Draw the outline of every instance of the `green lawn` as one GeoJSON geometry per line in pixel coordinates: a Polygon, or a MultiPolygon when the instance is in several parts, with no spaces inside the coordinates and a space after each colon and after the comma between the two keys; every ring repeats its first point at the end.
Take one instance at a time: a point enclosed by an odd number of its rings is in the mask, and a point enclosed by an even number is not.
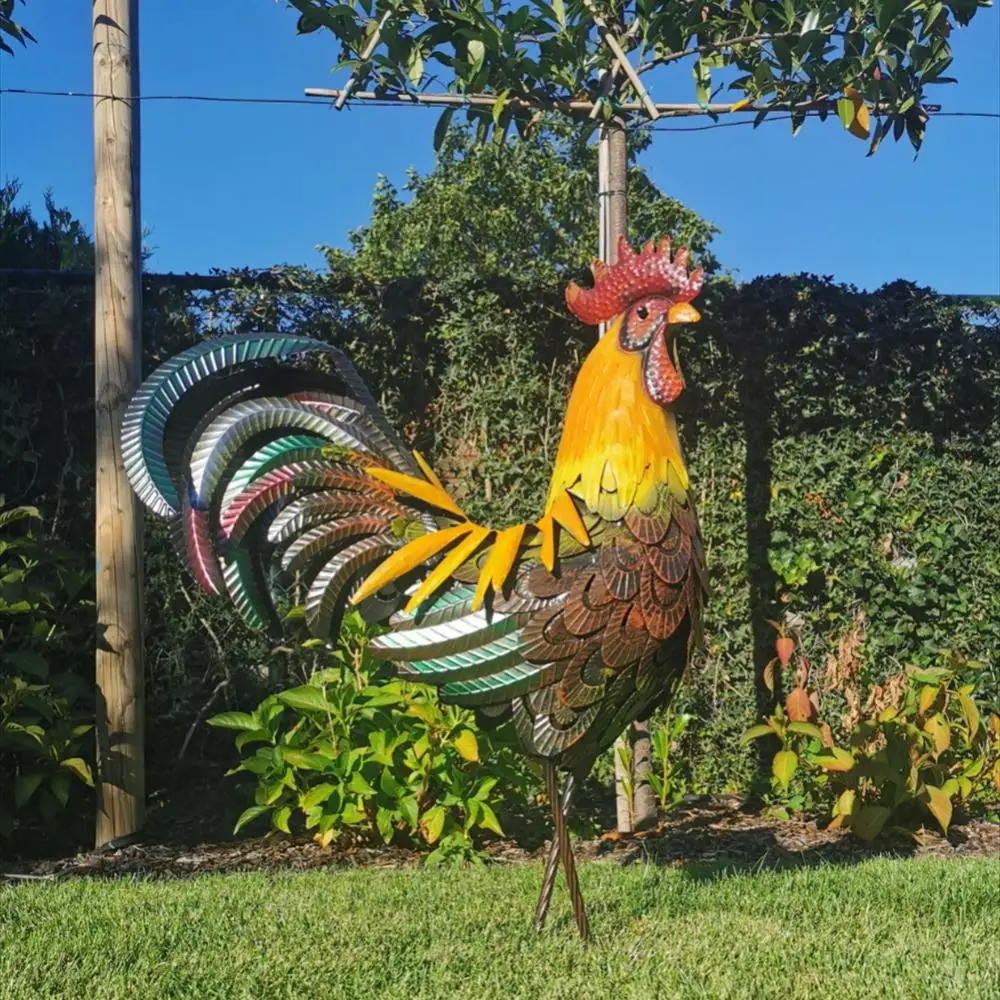
{"type": "Polygon", "coordinates": [[[466,871],[406,870],[348,870],[281,875],[210,876],[188,881],[72,881],[0,888],[0,995],[6,1000],[65,998],[76,1000],[352,998],[466,1000],[733,998],[937,1000],[1000,998],[1000,861],[874,861],[857,866],[698,877],[684,871],[595,863],[582,865],[581,876],[595,936],[590,947],[577,941],[562,887],[554,899],[553,923],[539,936],[530,927],[541,868],[496,867],[466,871]]]}

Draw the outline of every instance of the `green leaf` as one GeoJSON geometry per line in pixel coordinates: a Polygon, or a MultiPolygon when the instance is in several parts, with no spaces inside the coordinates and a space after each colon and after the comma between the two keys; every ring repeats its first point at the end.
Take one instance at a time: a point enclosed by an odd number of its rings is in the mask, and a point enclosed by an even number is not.
{"type": "Polygon", "coordinates": [[[360,771],[355,771],[352,775],[349,784],[350,790],[360,795],[368,797],[376,794],[376,790],[365,778],[360,771]]]}
{"type": "Polygon", "coordinates": [[[790,732],[794,732],[812,737],[816,739],[822,740],[823,736],[821,729],[816,724],[800,721],[790,722],[787,728],[790,732]]]}
{"type": "Polygon", "coordinates": [[[322,688],[312,685],[303,685],[279,693],[277,697],[288,706],[299,711],[318,711],[327,712],[329,705],[322,688]]]}
{"type": "Polygon", "coordinates": [[[794,752],[789,750],[782,750],[777,753],[772,762],[772,773],[783,789],[787,790],[789,783],[797,768],[798,758],[794,752]]]}
{"type": "Polygon", "coordinates": [[[93,787],[93,778],[88,764],[80,757],[65,758],[59,762],[61,767],[69,769],[79,777],[83,782],[89,786],[93,787]]]}
{"type": "Polygon", "coordinates": [[[770,726],[764,724],[760,724],[751,727],[745,731],[741,738],[741,743],[745,744],[749,741],[767,736],[773,736],[774,732],[770,726]]]}
{"type": "Polygon", "coordinates": [[[328,758],[316,753],[310,753],[285,747],[281,747],[280,751],[284,761],[294,767],[307,770],[324,770],[333,762],[328,758]]]}
{"type": "Polygon", "coordinates": [[[493,809],[485,801],[479,801],[480,817],[477,824],[482,828],[490,830],[500,836],[503,836],[503,830],[493,809]]]}
{"type": "Polygon", "coordinates": [[[439,117],[434,129],[433,138],[433,147],[436,153],[441,149],[455,111],[455,108],[446,108],[439,117]]]}
{"type": "Polygon", "coordinates": [[[882,830],[892,811],[886,807],[877,805],[865,805],[855,814],[851,828],[856,835],[863,840],[868,841],[873,840],[882,830]]]}
{"type": "Polygon", "coordinates": [[[38,772],[31,772],[18,775],[14,784],[14,809],[21,809],[30,799],[44,779],[44,773],[38,772]]]}
{"type": "Polygon", "coordinates": [[[484,60],[485,52],[485,47],[483,41],[479,39],[473,39],[468,42],[467,47],[473,77],[481,68],[484,60]]]}
{"type": "Polygon", "coordinates": [[[402,799],[398,802],[398,808],[404,819],[412,832],[417,830],[419,823],[419,816],[418,803],[415,796],[409,796],[402,799]]]}
{"type": "Polygon", "coordinates": [[[422,54],[416,45],[411,49],[408,61],[408,78],[412,86],[418,87],[423,77],[424,61],[422,54]]]}
{"type": "Polygon", "coordinates": [[[301,799],[300,806],[304,812],[327,801],[336,790],[335,786],[329,783],[321,783],[311,788],[301,799]]]}
{"type": "Polygon", "coordinates": [[[566,26],[566,16],[564,0],[552,0],[551,6],[556,19],[561,29],[565,30],[566,26]]]}
{"type": "Polygon", "coordinates": [[[855,117],[855,111],[854,102],[849,98],[842,98],[838,100],[836,105],[838,117],[845,128],[849,128],[853,122],[855,117]]]}
{"type": "Polygon", "coordinates": [[[45,657],[36,652],[25,650],[15,650],[3,654],[2,658],[5,663],[10,665],[10,673],[27,673],[39,678],[47,678],[49,671],[49,664],[45,657]]]}
{"type": "Polygon", "coordinates": [[[390,810],[381,807],[377,810],[376,817],[376,826],[385,844],[389,844],[393,838],[394,832],[393,817],[390,810]]]}
{"type": "Polygon", "coordinates": [[[272,824],[274,828],[287,834],[291,833],[289,822],[291,816],[292,810],[290,806],[286,805],[280,807],[273,812],[271,819],[272,824]]]}
{"type": "Polygon", "coordinates": [[[271,811],[269,805],[254,805],[245,810],[238,818],[233,831],[234,835],[240,832],[243,827],[255,819],[271,811]]]}
{"type": "Polygon", "coordinates": [[[258,723],[250,714],[242,712],[226,712],[207,718],[206,723],[214,727],[250,731],[258,730],[258,723]]]}

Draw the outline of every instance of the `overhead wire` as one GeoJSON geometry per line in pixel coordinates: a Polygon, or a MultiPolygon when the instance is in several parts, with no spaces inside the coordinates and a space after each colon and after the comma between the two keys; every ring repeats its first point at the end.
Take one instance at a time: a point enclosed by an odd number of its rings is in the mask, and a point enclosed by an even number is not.
{"type": "MultiPolygon", "coordinates": [[[[143,103],[158,102],[195,102],[275,106],[310,106],[329,109],[331,105],[313,98],[265,98],[217,95],[165,94],[141,94],[134,98],[143,103]]],[[[637,122],[631,127],[658,132],[699,132],[716,129],[755,125],[755,120],[749,118],[737,121],[715,122],[709,124],[684,126],[672,125],[657,125],[650,122],[637,122]]],[[[81,91],[42,90],[25,88],[0,88],[0,95],[59,97],[91,99],[110,96],[81,91]]],[[[1000,120],[1000,112],[952,111],[934,112],[933,118],[970,118],[1000,120]]],[[[393,101],[368,100],[355,106],[382,108],[423,107],[436,110],[437,105],[426,105],[393,101]]],[[[792,116],[787,114],[775,114],[758,123],[790,120],[792,116]]],[[[677,117],[694,117],[686,115],[677,117]]]]}

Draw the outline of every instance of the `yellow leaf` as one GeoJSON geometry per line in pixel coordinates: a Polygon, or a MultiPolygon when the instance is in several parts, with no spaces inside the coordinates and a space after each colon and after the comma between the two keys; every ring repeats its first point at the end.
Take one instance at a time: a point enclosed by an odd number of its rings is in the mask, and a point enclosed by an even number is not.
{"type": "Polygon", "coordinates": [[[351,598],[351,604],[356,605],[371,595],[418,566],[477,527],[469,522],[463,523],[418,537],[389,556],[369,575],[351,598]]]}
{"type": "Polygon", "coordinates": [[[428,844],[434,844],[441,836],[447,816],[446,810],[441,805],[436,805],[427,811],[420,821],[420,828],[428,844]]]}
{"type": "Polygon", "coordinates": [[[789,783],[797,768],[798,758],[794,752],[789,750],[782,750],[777,753],[772,762],[772,773],[781,785],[783,789],[787,790],[789,783]]]}
{"type": "Polygon", "coordinates": [[[491,529],[474,525],[466,538],[457,544],[447,556],[428,575],[408,601],[405,610],[408,614],[415,610],[426,598],[430,596],[450,577],[452,573],[468,559],[482,543],[490,533],[491,529]]]}
{"type": "Polygon", "coordinates": [[[869,136],[870,130],[870,113],[861,96],[854,88],[847,87],[844,94],[851,100],[853,107],[853,115],[848,128],[849,133],[865,141],[869,136]]]}
{"type": "Polygon", "coordinates": [[[455,748],[461,757],[467,761],[474,762],[478,762],[480,758],[477,738],[471,730],[464,729],[454,741],[455,748]]]}
{"type": "Polygon", "coordinates": [[[925,714],[933,705],[939,692],[939,687],[932,685],[925,685],[920,692],[918,702],[918,710],[921,715],[925,714]]]}
{"type": "Polygon", "coordinates": [[[816,756],[815,763],[819,764],[825,770],[837,772],[847,772],[853,769],[855,765],[855,760],[851,754],[839,747],[832,747],[830,755],[816,756]]]}
{"type": "Polygon", "coordinates": [[[333,840],[335,836],[335,830],[331,828],[322,833],[315,834],[313,838],[316,843],[323,848],[327,848],[333,840]]]}
{"type": "Polygon", "coordinates": [[[76,757],[63,759],[59,765],[72,771],[89,786],[93,786],[93,779],[89,765],[82,758],[76,757]]]}
{"type": "Polygon", "coordinates": [[[840,794],[833,810],[834,814],[837,818],[846,819],[850,818],[853,814],[856,806],[857,794],[854,789],[847,789],[840,794]]]}
{"type": "Polygon", "coordinates": [[[407,494],[438,508],[449,512],[464,520],[466,515],[441,487],[429,482],[395,471],[378,467],[371,467],[366,470],[368,475],[385,483],[398,492],[407,494]]]}
{"type": "Polygon", "coordinates": [[[952,805],[949,795],[941,788],[930,785],[925,785],[925,791],[927,795],[927,807],[939,824],[943,832],[947,835],[948,829],[952,816],[952,805]]]}
{"type": "Polygon", "coordinates": [[[969,740],[973,739],[976,735],[980,726],[980,715],[974,701],[967,693],[959,692],[959,701],[969,729],[969,740]]]}
{"type": "Polygon", "coordinates": [[[923,729],[933,740],[935,747],[935,756],[938,756],[949,748],[951,744],[951,728],[941,713],[936,713],[924,723],[923,729]]]}
{"type": "Polygon", "coordinates": [[[753,104],[753,98],[745,97],[731,106],[729,110],[730,112],[735,112],[743,109],[753,104]]]}

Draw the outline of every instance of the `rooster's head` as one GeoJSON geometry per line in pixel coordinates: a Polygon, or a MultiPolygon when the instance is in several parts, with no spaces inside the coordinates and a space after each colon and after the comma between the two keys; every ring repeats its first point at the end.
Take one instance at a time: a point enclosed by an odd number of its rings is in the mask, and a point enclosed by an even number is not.
{"type": "Polygon", "coordinates": [[[566,300],[571,311],[582,321],[592,325],[615,320],[608,333],[617,337],[617,344],[624,352],[641,352],[644,389],[653,401],[662,406],[672,403],[683,390],[684,382],[672,355],[672,345],[667,341],[671,324],[696,322],[701,316],[690,303],[702,289],[703,277],[702,269],[688,270],[689,255],[687,248],[679,248],[671,258],[669,237],[664,237],[657,243],[651,241],[640,251],[633,251],[624,236],[619,238],[617,263],[608,265],[596,260],[592,266],[594,287],[585,289],[571,282],[566,291],[566,300]]]}

